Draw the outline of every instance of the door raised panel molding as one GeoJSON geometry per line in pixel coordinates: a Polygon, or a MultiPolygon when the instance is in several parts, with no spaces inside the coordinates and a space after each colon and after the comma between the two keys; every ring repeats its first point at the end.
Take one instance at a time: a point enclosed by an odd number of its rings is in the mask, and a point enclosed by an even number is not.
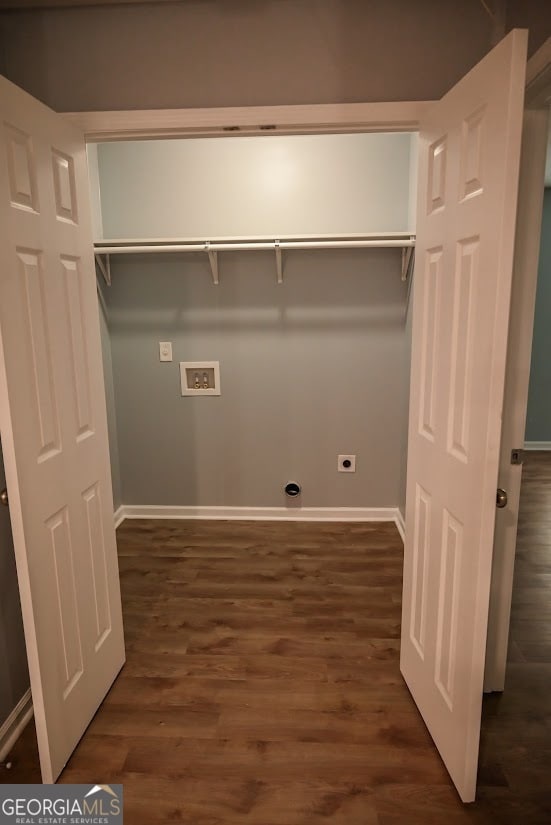
{"type": "Polygon", "coordinates": [[[38,212],[38,190],[36,178],[36,171],[32,147],[32,138],[21,130],[7,123],[4,126],[6,137],[7,164],[11,206],[18,208],[38,212]]]}
{"type": "Polygon", "coordinates": [[[37,461],[42,462],[61,452],[60,431],[54,382],[50,337],[48,323],[44,282],[44,272],[41,252],[33,250],[16,249],[28,329],[28,339],[32,361],[32,382],[34,389],[34,394],[38,436],[37,461]]]}
{"type": "Polygon", "coordinates": [[[483,172],[482,167],[484,131],[486,106],[482,106],[463,121],[461,139],[460,182],[460,201],[483,193],[483,172]]]}
{"type": "Polygon", "coordinates": [[[46,528],[49,533],[55,573],[56,597],[53,601],[57,604],[59,639],[63,652],[65,667],[65,677],[62,696],[66,699],[82,675],[83,664],[80,625],[77,604],[73,550],[68,512],[68,508],[64,508],[46,521],[46,528]]]}
{"type": "Polygon", "coordinates": [[[435,682],[449,709],[453,711],[455,680],[459,583],[463,545],[463,526],[444,507],[443,518],[438,607],[435,666],[435,682]]]}
{"type": "Polygon", "coordinates": [[[70,352],[73,375],[74,380],[72,385],[77,423],[77,431],[76,438],[79,442],[94,433],[91,404],[89,363],[86,340],[86,319],[83,311],[82,278],[79,261],[73,258],[61,257],[61,265],[64,277],[64,286],[69,332],[68,348],[70,352]]]}
{"type": "Polygon", "coordinates": [[[450,395],[448,407],[448,431],[447,440],[448,452],[463,463],[467,463],[469,456],[469,437],[471,406],[472,360],[474,356],[474,326],[473,285],[479,274],[479,237],[458,241],[456,249],[456,258],[451,290],[453,299],[451,343],[450,382],[450,395]]]}
{"type": "Polygon", "coordinates": [[[446,200],[447,154],[447,136],[443,136],[431,144],[428,151],[429,156],[428,161],[427,200],[427,216],[442,210],[445,206],[446,200]]]}
{"type": "Polygon", "coordinates": [[[421,347],[422,355],[419,420],[419,433],[431,442],[435,440],[435,408],[437,375],[436,371],[438,351],[438,342],[440,325],[442,247],[427,250],[424,278],[420,287],[423,291],[423,316],[421,322],[421,347]]]}
{"type": "Polygon", "coordinates": [[[101,516],[102,511],[99,484],[94,484],[81,495],[86,511],[87,535],[92,571],[92,580],[94,592],[94,604],[96,615],[96,637],[94,641],[95,650],[98,651],[111,631],[111,611],[109,607],[109,585],[107,567],[107,561],[101,516]],[[97,552],[97,548],[101,548],[101,552],[97,552]]]}
{"type": "Polygon", "coordinates": [[[426,625],[427,609],[427,592],[430,556],[431,549],[430,540],[432,525],[432,507],[431,496],[418,483],[416,490],[414,525],[413,564],[413,574],[410,625],[410,637],[422,660],[425,656],[426,625]]]}
{"type": "Polygon", "coordinates": [[[56,214],[58,219],[77,224],[78,220],[74,164],[73,158],[60,151],[54,149],[52,152],[52,158],[56,214]]]}

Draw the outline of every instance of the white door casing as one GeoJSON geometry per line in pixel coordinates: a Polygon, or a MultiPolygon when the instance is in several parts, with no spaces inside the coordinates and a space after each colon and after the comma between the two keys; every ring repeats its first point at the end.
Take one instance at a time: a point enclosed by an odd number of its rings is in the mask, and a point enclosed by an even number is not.
{"type": "Polygon", "coordinates": [[[42,774],[43,782],[55,781],[123,664],[124,645],[107,436],[107,429],[84,137],[59,116],[4,79],[0,77],[0,252],[0,424],[42,774]]]}
{"type": "Polygon", "coordinates": [[[413,328],[401,659],[401,671],[463,801],[472,801],[475,797],[498,465],[513,252],[527,41],[527,33],[516,29],[428,112],[421,126],[413,328]]]}

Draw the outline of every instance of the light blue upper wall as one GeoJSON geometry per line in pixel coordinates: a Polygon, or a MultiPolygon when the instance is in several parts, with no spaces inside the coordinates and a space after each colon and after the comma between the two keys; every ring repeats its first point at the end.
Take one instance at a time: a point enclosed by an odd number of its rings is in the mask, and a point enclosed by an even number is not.
{"type": "Polygon", "coordinates": [[[118,142],[100,144],[97,151],[99,175],[91,177],[93,191],[99,187],[102,217],[95,219],[107,238],[184,238],[209,239],[229,236],[238,238],[296,236],[324,234],[356,234],[412,231],[416,221],[411,205],[415,191],[417,165],[410,160],[416,137],[407,133],[371,133],[364,134],[262,136],[118,142]]]}
{"type": "Polygon", "coordinates": [[[531,364],[526,431],[526,440],[551,442],[551,188],[546,188],[544,198],[540,253],[531,364]]]}

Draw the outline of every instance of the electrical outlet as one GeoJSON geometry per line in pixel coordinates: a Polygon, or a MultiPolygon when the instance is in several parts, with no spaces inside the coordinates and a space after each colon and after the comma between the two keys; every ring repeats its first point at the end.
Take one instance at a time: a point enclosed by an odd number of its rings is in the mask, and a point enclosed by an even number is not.
{"type": "Polygon", "coordinates": [[[159,357],[161,362],[171,362],[173,358],[172,353],[172,342],[159,342],[159,357]]]}
{"type": "Polygon", "coordinates": [[[338,455],[338,471],[343,472],[354,473],[356,470],[356,455],[338,455]]]}

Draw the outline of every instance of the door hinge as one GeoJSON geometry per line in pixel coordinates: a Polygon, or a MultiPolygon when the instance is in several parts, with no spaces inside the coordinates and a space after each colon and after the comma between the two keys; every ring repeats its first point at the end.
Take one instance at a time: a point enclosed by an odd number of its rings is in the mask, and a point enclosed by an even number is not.
{"type": "Polygon", "coordinates": [[[524,461],[525,457],[525,450],[518,448],[511,451],[511,465],[522,465],[524,461]]]}

